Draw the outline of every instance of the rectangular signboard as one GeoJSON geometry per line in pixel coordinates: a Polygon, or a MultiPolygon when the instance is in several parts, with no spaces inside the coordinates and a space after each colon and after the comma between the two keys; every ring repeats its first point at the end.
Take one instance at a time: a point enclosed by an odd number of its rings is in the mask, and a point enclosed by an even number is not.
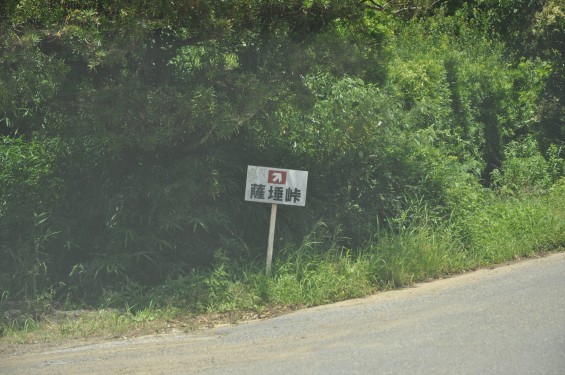
{"type": "Polygon", "coordinates": [[[253,166],[248,166],[246,185],[245,200],[248,201],[299,206],[305,206],[308,174],[308,171],[291,170],[287,169],[253,166]]]}

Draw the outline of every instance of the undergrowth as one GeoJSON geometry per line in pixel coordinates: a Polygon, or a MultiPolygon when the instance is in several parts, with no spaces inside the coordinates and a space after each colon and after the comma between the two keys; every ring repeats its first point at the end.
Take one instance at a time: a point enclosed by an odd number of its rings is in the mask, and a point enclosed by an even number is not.
{"type": "Polygon", "coordinates": [[[88,337],[93,336],[118,337],[132,331],[155,332],[166,329],[172,322],[184,319],[183,327],[192,327],[200,321],[193,317],[224,313],[224,319],[235,320],[251,312],[250,316],[260,316],[281,308],[294,309],[319,305],[369,295],[378,291],[407,286],[413,283],[533,255],[562,250],[565,246],[565,181],[560,180],[548,194],[532,196],[507,196],[490,194],[483,205],[462,216],[442,221],[437,220],[425,209],[405,208],[410,220],[401,219],[385,228],[379,228],[373,239],[357,250],[348,248],[339,230],[332,230],[322,222],[318,223],[300,244],[287,243],[277,252],[272,277],[265,276],[263,261],[245,265],[231,260],[221,251],[216,252],[214,268],[207,272],[201,270],[169,280],[160,286],[149,290],[131,285],[122,292],[108,292],[99,310],[85,312],[77,317],[30,313],[14,318],[5,302],[8,296],[2,294],[0,330],[5,339],[13,341],[50,340],[56,337],[88,337]]]}

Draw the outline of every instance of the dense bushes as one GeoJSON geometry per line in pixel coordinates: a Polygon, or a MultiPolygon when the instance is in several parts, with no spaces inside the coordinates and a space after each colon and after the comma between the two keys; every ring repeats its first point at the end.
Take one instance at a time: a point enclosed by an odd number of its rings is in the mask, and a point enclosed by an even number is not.
{"type": "Polygon", "coordinates": [[[0,136],[0,288],[5,299],[45,298],[74,303],[110,303],[152,287],[166,296],[177,282],[189,287],[188,295],[177,298],[198,306],[226,303],[226,295],[254,287],[261,292],[242,303],[249,308],[258,297],[283,304],[312,304],[359,295],[347,286],[355,282],[365,291],[378,286],[397,285],[447,272],[563,245],[562,225],[544,201],[551,198],[562,204],[563,146],[561,109],[550,106],[559,98],[559,50],[552,55],[545,49],[556,47],[554,25],[562,22],[562,6],[550,0],[529,16],[518,13],[536,26],[536,44],[521,52],[514,46],[515,36],[502,33],[500,23],[509,23],[512,33],[526,32],[504,7],[499,14],[488,0],[476,6],[451,4],[434,10],[431,3],[401,18],[395,9],[376,9],[359,2],[246,2],[183,4],[163,3],[163,9],[116,2],[50,4],[39,11],[35,1],[5,4],[6,17],[0,28],[0,136]],[[277,248],[284,248],[274,280],[268,280],[247,269],[247,264],[261,264],[268,226],[268,206],[243,202],[246,165],[252,164],[309,170],[308,206],[279,210],[277,248]],[[294,288],[302,299],[292,300],[283,291],[294,288]],[[250,276],[237,283],[243,267],[250,276]],[[320,295],[319,283],[328,294],[320,295]]]}

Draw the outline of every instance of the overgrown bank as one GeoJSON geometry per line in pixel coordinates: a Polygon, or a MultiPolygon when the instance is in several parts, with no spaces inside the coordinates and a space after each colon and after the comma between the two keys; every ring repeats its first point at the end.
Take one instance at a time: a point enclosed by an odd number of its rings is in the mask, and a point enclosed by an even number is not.
{"type": "MultiPolygon", "coordinates": [[[[0,285],[3,306],[29,300],[44,310],[50,306],[68,309],[109,307],[128,312],[122,318],[157,309],[175,309],[196,314],[211,311],[258,311],[269,306],[307,306],[366,294],[384,288],[563,247],[564,95],[563,53],[565,13],[561,1],[391,1],[381,6],[372,1],[306,1],[156,2],[100,1],[49,2],[9,0],[0,6],[0,90],[0,285]],[[298,209],[280,208],[278,221],[276,271],[271,279],[262,276],[269,207],[244,202],[245,171],[248,164],[309,170],[308,206],[298,209]]],[[[35,317],[23,315],[19,320],[2,319],[3,330],[35,323],[35,317]]]]}
{"type": "MultiPolygon", "coordinates": [[[[373,293],[491,265],[565,249],[565,180],[563,180],[544,196],[508,197],[493,196],[489,191],[482,205],[477,206],[457,223],[438,222],[428,211],[415,206],[408,209],[403,219],[396,222],[396,227],[377,231],[374,239],[358,249],[346,248],[347,240],[321,222],[298,244],[286,244],[277,254],[273,276],[265,276],[264,264],[243,264],[231,261],[222,251],[216,254],[213,268],[209,271],[194,271],[184,276],[167,280],[164,284],[151,289],[135,288],[107,294],[106,304],[99,310],[64,313],[54,311],[50,300],[25,306],[20,304],[21,310],[0,321],[3,334],[7,342],[32,342],[57,340],[63,338],[99,337],[103,338],[192,329],[227,322],[236,322],[250,318],[265,317],[291,310],[366,296],[373,293]],[[116,310],[108,307],[123,305],[125,300],[125,308],[116,310]]],[[[3,313],[11,313],[1,304],[3,313]]]]}

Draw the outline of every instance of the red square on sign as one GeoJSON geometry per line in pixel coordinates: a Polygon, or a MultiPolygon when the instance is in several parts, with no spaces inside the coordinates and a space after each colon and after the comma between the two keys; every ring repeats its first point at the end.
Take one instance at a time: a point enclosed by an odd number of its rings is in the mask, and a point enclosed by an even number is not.
{"type": "Polygon", "coordinates": [[[282,185],[286,184],[286,182],[287,172],[285,171],[269,170],[268,175],[268,183],[276,184],[280,184],[282,185]]]}

